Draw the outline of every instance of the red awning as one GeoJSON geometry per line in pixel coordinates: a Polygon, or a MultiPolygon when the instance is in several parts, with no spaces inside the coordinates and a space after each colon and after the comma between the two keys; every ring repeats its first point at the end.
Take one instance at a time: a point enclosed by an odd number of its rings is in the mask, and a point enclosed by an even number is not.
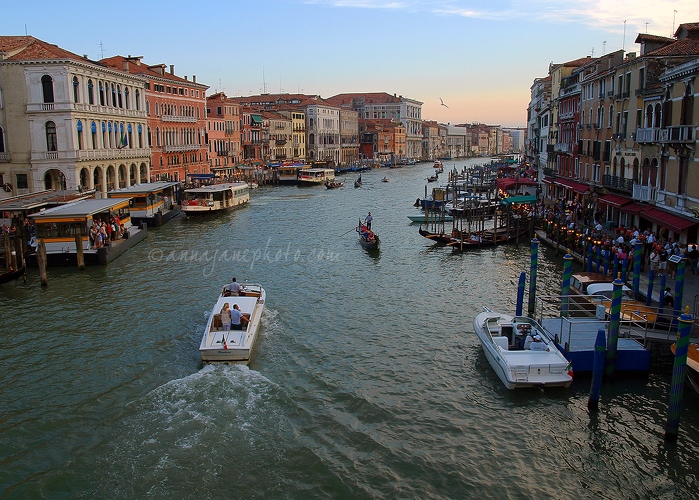
{"type": "Polygon", "coordinates": [[[697,224],[699,221],[686,219],[681,217],[656,208],[652,208],[640,214],[642,217],[653,222],[661,226],[664,226],[676,233],[680,233],[685,229],[697,224]]]}
{"type": "Polygon", "coordinates": [[[632,202],[633,201],[629,198],[613,194],[609,194],[598,197],[598,203],[600,203],[619,208],[632,202]]]}
{"type": "Polygon", "coordinates": [[[506,177],[496,179],[496,187],[499,189],[506,190],[516,186],[533,186],[539,184],[533,180],[528,178],[518,177],[514,178],[506,177]]]}
{"type": "Polygon", "coordinates": [[[554,179],[554,184],[568,188],[573,190],[579,193],[584,193],[590,190],[590,186],[570,180],[564,179],[554,179]]]}
{"type": "Polygon", "coordinates": [[[649,205],[645,205],[640,203],[634,202],[630,203],[620,207],[620,211],[624,213],[632,214],[633,215],[637,215],[643,211],[646,211],[650,209],[649,205]]]}
{"type": "Polygon", "coordinates": [[[546,177],[542,180],[543,183],[548,184],[552,184],[554,182],[553,179],[546,177]]]}

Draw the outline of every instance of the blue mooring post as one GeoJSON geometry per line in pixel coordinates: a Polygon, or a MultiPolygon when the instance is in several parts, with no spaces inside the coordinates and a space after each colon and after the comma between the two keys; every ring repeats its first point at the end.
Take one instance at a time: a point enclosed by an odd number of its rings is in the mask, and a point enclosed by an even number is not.
{"type": "Polygon", "coordinates": [[[679,263],[677,263],[676,278],[675,286],[674,309],[674,316],[676,317],[680,315],[681,308],[683,299],[683,292],[685,279],[686,265],[687,259],[683,256],[679,263]]]}
{"type": "Polygon", "coordinates": [[[675,346],[675,354],[670,392],[670,399],[668,411],[668,418],[666,426],[665,439],[669,441],[677,441],[679,426],[681,405],[685,383],[686,365],[690,332],[691,332],[692,318],[689,314],[689,307],[687,307],[685,313],[681,315],[678,321],[678,329],[677,340],[675,346]]]}
{"type": "Polygon", "coordinates": [[[600,273],[601,271],[601,257],[602,259],[601,250],[601,241],[597,241],[596,244],[596,267],[595,272],[600,273]]]}
{"type": "Polygon", "coordinates": [[[604,272],[605,276],[609,276],[609,270],[610,258],[609,260],[610,254],[610,249],[609,251],[608,249],[604,251],[604,272]]]}
{"type": "Polygon", "coordinates": [[[634,296],[636,300],[640,300],[640,271],[642,259],[642,244],[639,239],[635,239],[634,244],[633,252],[634,257],[633,262],[633,288],[634,296]]]}
{"type": "Polygon", "coordinates": [[[609,328],[609,336],[607,345],[605,374],[608,380],[614,377],[616,368],[617,348],[620,323],[622,295],[623,282],[618,278],[613,281],[613,287],[609,328]]]}
{"type": "Polygon", "coordinates": [[[627,258],[620,261],[621,271],[621,275],[622,273],[621,279],[625,284],[627,280],[628,266],[629,259],[627,254],[627,258]]]}
{"type": "Polygon", "coordinates": [[[525,286],[526,278],[526,272],[521,272],[519,280],[517,296],[516,311],[516,316],[521,316],[523,309],[523,302],[525,286]]]}
{"type": "Polygon", "coordinates": [[[618,254],[614,252],[613,259],[613,277],[616,278],[619,276],[619,263],[618,254]]]}
{"type": "Polygon", "coordinates": [[[569,251],[564,257],[564,268],[561,297],[561,317],[568,317],[569,306],[570,284],[572,273],[572,264],[573,258],[569,251]]]}
{"type": "Polygon", "coordinates": [[[587,269],[586,267],[587,272],[592,272],[592,266],[594,253],[593,255],[593,246],[591,242],[588,244],[587,251],[587,269]]]}
{"type": "Polygon", "coordinates": [[[536,283],[538,260],[538,251],[539,241],[535,236],[531,242],[531,258],[530,281],[529,291],[528,310],[529,315],[533,315],[535,313],[536,295],[536,283]]]}
{"type": "Polygon", "coordinates": [[[606,343],[605,331],[599,328],[595,343],[595,350],[593,360],[593,375],[588,402],[588,410],[597,410],[600,396],[602,380],[604,370],[606,351],[605,343],[606,343]]]}
{"type": "Polygon", "coordinates": [[[660,282],[659,301],[658,312],[658,316],[662,316],[664,307],[663,305],[664,301],[666,285],[666,274],[665,272],[661,275],[660,282]]]}
{"type": "Polygon", "coordinates": [[[655,276],[655,272],[652,268],[649,272],[648,279],[648,284],[647,293],[646,304],[647,306],[651,306],[652,298],[652,294],[655,276]]]}

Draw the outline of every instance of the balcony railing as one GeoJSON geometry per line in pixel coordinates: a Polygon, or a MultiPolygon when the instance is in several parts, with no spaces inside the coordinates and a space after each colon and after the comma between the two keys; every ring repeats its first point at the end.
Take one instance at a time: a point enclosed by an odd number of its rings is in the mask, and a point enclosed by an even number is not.
{"type": "Polygon", "coordinates": [[[565,143],[556,143],[555,146],[554,150],[555,152],[568,153],[572,153],[573,151],[573,144],[565,143]]]}
{"type": "Polygon", "coordinates": [[[651,202],[657,201],[657,188],[652,186],[644,186],[637,184],[633,184],[633,199],[640,201],[651,202]]]}
{"type": "Polygon", "coordinates": [[[200,149],[202,147],[198,144],[186,144],[182,145],[167,145],[163,146],[163,152],[168,153],[174,152],[195,151],[200,149]]]}
{"type": "Polygon", "coordinates": [[[196,123],[198,118],[189,116],[167,115],[161,115],[162,121],[165,122],[171,122],[192,123],[196,123]]]}
{"type": "Polygon", "coordinates": [[[673,143],[689,143],[694,142],[693,135],[693,125],[683,125],[681,126],[674,126],[668,127],[664,130],[667,132],[667,138],[664,138],[665,141],[673,143]]]}
{"type": "Polygon", "coordinates": [[[658,142],[658,140],[660,129],[656,127],[649,128],[638,128],[636,131],[636,141],[639,143],[651,143],[658,142]]]}
{"type": "Polygon", "coordinates": [[[602,181],[603,186],[617,189],[625,191],[629,193],[633,193],[633,180],[622,177],[615,176],[609,175],[604,175],[602,181]]]}

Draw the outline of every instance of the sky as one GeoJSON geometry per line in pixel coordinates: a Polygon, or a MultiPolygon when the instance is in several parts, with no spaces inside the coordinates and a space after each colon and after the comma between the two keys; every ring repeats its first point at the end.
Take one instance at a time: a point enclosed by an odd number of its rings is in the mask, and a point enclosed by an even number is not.
{"type": "Polygon", "coordinates": [[[95,60],[116,55],[143,56],[143,63],[174,65],[176,76],[196,76],[198,82],[209,86],[208,95],[221,90],[230,96],[270,93],[303,93],[327,97],[346,92],[387,92],[423,102],[421,118],[451,124],[476,122],[507,127],[525,126],[533,79],[547,76],[549,65],[621,50],[639,53],[639,45],[634,43],[639,32],[671,37],[680,23],[699,22],[699,3],[695,0],[586,0],[574,3],[555,0],[332,0],[167,1],[65,2],[34,0],[4,4],[0,18],[0,35],[30,35],[95,60]]]}

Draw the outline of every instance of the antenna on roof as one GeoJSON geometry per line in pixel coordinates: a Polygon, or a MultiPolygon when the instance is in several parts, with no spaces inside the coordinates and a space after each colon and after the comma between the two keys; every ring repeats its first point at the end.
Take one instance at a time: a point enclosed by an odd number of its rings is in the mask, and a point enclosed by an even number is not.
{"type": "Polygon", "coordinates": [[[626,20],[624,20],[623,38],[622,46],[622,50],[625,51],[625,40],[626,24],[626,20]]]}
{"type": "Polygon", "coordinates": [[[678,11],[677,10],[673,10],[673,25],[672,32],[671,36],[674,36],[675,32],[675,17],[678,11]]]}
{"type": "Polygon", "coordinates": [[[648,26],[649,22],[645,22],[645,28],[646,28],[645,32],[647,35],[648,31],[648,26]]]}
{"type": "Polygon", "coordinates": [[[592,47],[591,52],[591,57],[594,57],[594,47],[592,47]]]}
{"type": "Polygon", "coordinates": [[[602,55],[604,55],[606,50],[606,43],[608,42],[604,41],[602,42],[603,48],[602,55]]]}
{"type": "Polygon", "coordinates": [[[25,22],[25,36],[28,36],[27,24],[25,22]]]}
{"type": "Polygon", "coordinates": [[[98,44],[100,48],[100,59],[104,59],[104,47],[102,42],[101,40],[99,44],[98,44]]]}

